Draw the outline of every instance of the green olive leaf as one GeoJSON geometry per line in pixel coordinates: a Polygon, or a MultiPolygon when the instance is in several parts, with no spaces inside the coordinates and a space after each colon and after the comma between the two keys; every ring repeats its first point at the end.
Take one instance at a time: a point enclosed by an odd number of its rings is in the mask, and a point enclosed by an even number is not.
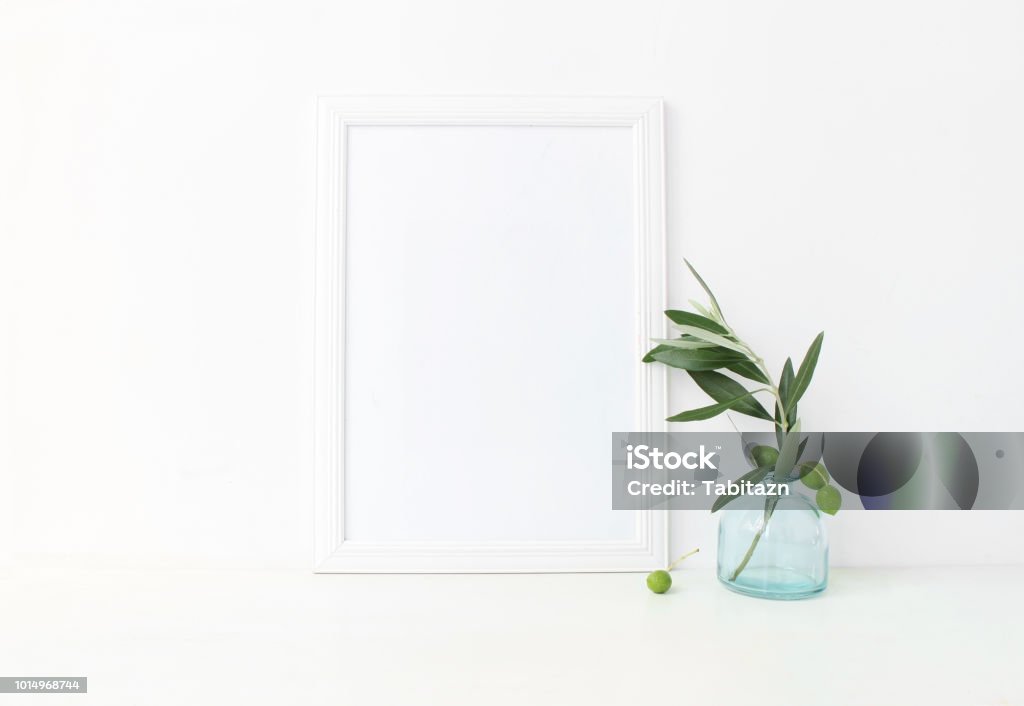
{"type": "Polygon", "coordinates": [[[696,326],[682,325],[676,324],[675,326],[680,332],[694,337],[737,352],[741,354],[744,358],[748,358],[748,352],[742,345],[724,336],[696,326]]]}
{"type": "Polygon", "coordinates": [[[752,393],[746,392],[742,395],[737,397],[717,404],[683,412],[670,417],[665,421],[674,422],[685,422],[702,420],[711,418],[731,409],[733,409],[739,404],[753,399],[752,393]]]}
{"type": "Polygon", "coordinates": [[[785,435],[775,467],[775,478],[777,482],[786,482],[795,465],[799,452],[801,423],[798,419],[789,432],[785,435]]]}
{"type": "Polygon", "coordinates": [[[684,259],[685,263],[695,278],[708,296],[711,306],[711,310],[717,319],[721,320],[724,319],[721,309],[716,298],[706,283],[689,261],[684,259]]]}
{"type": "Polygon", "coordinates": [[[728,333],[727,329],[712,319],[702,315],[684,311],[676,310],[667,310],[664,313],[674,324],[697,327],[713,333],[724,335],[728,333]]]}
{"type": "Polygon", "coordinates": [[[689,302],[694,309],[698,312],[705,317],[709,319],[715,319],[714,313],[710,311],[700,303],[690,298],[689,302]]]}
{"type": "Polygon", "coordinates": [[[780,377],[779,392],[783,403],[783,407],[786,411],[788,420],[792,423],[792,419],[789,419],[790,408],[794,405],[790,405],[790,395],[795,376],[791,358],[787,358],[780,377]]]}
{"type": "Polygon", "coordinates": [[[824,332],[820,332],[809,348],[794,378],[788,388],[787,393],[784,397],[787,416],[791,410],[795,410],[798,402],[806,391],[809,385],[818,361],[823,340],[824,332]]]}
{"type": "Polygon", "coordinates": [[[687,350],[661,344],[649,352],[644,358],[644,362],[657,361],[669,366],[686,370],[715,370],[739,361],[743,358],[734,351],[715,346],[716,347],[687,350]]]}
{"type": "Polygon", "coordinates": [[[772,385],[771,381],[756,365],[748,361],[741,361],[728,366],[727,369],[745,378],[767,385],[772,385]]]}
{"type": "Polygon", "coordinates": [[[753,417],[771,421],[772,417],[757,400],[752,397],[748,399],[742,399],[748,392],[740,383],[720,373],[709,371],[689,371],[690,376],[700,388],[717,402],[725,402],[731,400],[740,399],[730,408],[735,411],[753,417]]]}
{"type": "Polygon", "coordinates": [[[703,340],[687,339],[681,338],[679,339],[652,339],[652,341],[662,346],[673,348],[690,349],[707,348],[714,347],[715,344],[703,340]]]}

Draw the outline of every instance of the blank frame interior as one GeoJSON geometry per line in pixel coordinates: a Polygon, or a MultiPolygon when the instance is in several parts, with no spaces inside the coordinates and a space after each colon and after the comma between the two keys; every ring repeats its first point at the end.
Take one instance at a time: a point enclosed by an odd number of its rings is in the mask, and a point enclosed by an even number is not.
{"type": "Polygon", "coordinates": [[[664,379],[640,362],[661,308],[660,103],[635,99],[420,99],[414,100],[325,98],[320,103],[317,323],[317,469],[316,568],[321,571],[554,571],[646,569],[665,560],[664,514],[611,510],[610,433],[655,428],[664,415],[664,379]]]}

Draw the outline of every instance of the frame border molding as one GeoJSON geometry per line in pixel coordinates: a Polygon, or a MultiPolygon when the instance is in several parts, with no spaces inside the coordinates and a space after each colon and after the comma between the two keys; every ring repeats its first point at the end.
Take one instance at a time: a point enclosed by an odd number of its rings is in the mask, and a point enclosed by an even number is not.
{"type": "Polygon", "coordinates": [[[630,127],[633,138],[634,223],[633,228],[636,373],[635,431],[666,431],[667,376],[664,368],[640,363],[651,338],[665,337],[665,250],[663,104],[660,98],[598,97],[373,97],[319,96],[317,103],[317,177],[315,271],[314,447],[315,451],[314,572],[323,573],[447,573],[648,571],[668,563],[668,519],[666,511],[637,511],[635,538],[615,541],[420,542],[361,542],[345,538],[345,379],[345,297],[347,136],[350,125],[477,125],[612,126],[630,127]]]}

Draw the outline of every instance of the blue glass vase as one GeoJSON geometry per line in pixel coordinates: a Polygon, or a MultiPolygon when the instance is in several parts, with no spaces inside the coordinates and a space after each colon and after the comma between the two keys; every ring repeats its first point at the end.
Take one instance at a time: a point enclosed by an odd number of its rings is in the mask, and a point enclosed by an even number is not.
{"type": "Polygon", "coordinates": [[[719,580],[731,590],[750,596],[786,600],[807,598],[823,591],[828,583],[828,538],[821,514],[816,505],[790,485],[791,495],[777,498],[777,503],[762,496],[747,495],[734,500],[721,511],[719,530],[717,563],[719,580]]]}

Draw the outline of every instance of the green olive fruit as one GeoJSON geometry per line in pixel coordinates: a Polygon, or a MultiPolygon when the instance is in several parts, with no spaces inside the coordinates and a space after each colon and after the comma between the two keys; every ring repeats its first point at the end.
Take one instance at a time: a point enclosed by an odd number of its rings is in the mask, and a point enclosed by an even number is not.
{"type": "Polygon", "coordinates": [[[751,452],[751,456],[758,467],[767,467],[774,466],[779,456],[779,451],[773,447],[765,445],[755,446],[751,452]]]}
{"type": "Polygon", "coordinates": [[[664,570],[656,570],[648,575],[647,580],[647,585],[650,590],[657,594],[662,594],[669,590],[672,584],[672,579],[670,573],[664,570]]]}
{"type": "Polygon", "coordinates": [[[819,508],[824,512],[830,515],[835,515],[841,507],[841,496],[839,492],[835,487],[829,485],[817,490],[816,499],[819,508]]]}
{"type": "Polygon", "coordinates": [[[828,473],[824,466],[820,463],[806,463],[801,465],[800,470],[801,481],[809,488],[815,490],[819,490],[825,487],[828,483],[828,473]]]}

